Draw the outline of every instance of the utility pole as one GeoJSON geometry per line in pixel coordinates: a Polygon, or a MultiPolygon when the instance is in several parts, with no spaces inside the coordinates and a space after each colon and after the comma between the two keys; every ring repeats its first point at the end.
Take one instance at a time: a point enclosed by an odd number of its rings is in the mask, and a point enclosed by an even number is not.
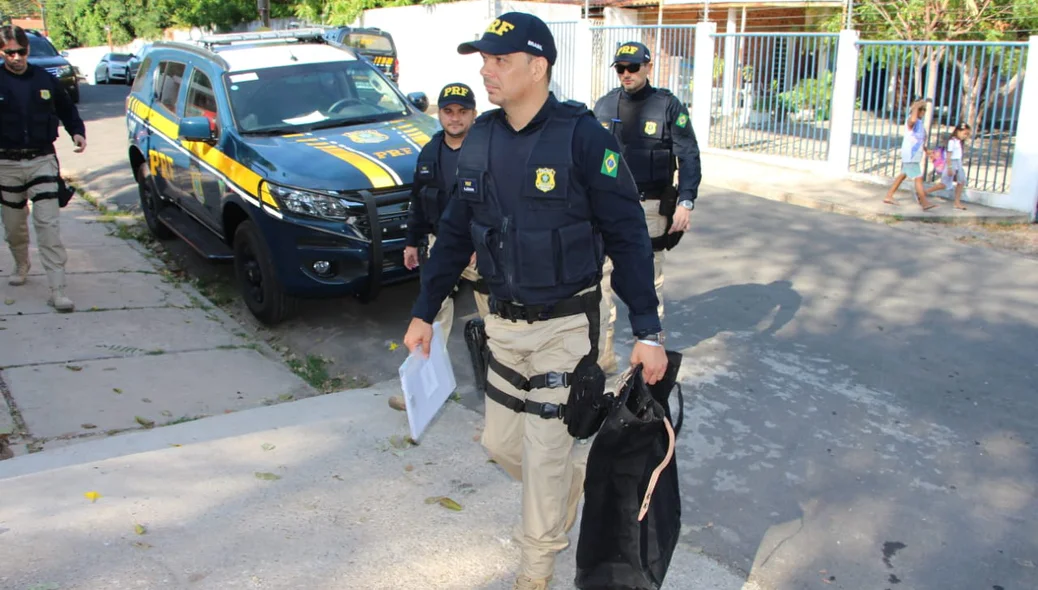
{"type": "Polygon", "coordinates": [[[107,25],[104,27],[106,32],[109,51],[110,52],[114,51],[113,47],[111,27],[107,25]]]}
{"type": "Polygon", "coordinates": [[[853,25],[852,18],[854,3],[853,5],[853,0],[847,0],[845,30],[853,30],[853,25]]]}
{"type": "Polygon", "coordinates": [[[260,20],[263,27],[269,30],[271,26],[270,11],[270,0],[258,0],[258,8],[260,20]]]}

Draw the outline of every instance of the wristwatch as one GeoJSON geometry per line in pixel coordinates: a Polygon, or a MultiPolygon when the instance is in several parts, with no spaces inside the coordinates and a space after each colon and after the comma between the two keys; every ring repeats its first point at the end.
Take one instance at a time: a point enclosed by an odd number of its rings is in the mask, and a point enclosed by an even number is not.
{"type": "Polygon", "coordinates": [[[662,346],[663,344],[664,346],[665,338],[663,331],[655,333],[638,336],[637,340],[646,344],[662,346]]]}
{"type": "Polygon", "coordinates": [[[679,205],[685,208],[690,211],[694,209],[694,201],[687,199],[679,201],[678,205],[679,205]]]}

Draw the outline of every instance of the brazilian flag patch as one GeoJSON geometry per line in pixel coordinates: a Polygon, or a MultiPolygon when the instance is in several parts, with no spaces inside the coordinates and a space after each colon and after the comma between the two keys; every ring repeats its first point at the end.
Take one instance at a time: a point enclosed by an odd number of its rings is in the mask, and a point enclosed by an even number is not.
{"type": "Polygon", "coordinates": [[[679,127],[684,128],[688,125],[688,116],[684,114],[680,114],[676,121],[676,125],[679,127]]]}
{"type": "Polygon", "coordinates": [[[600,172],[604,175],[609,177],[616,178],[619,164],[619,154],[606,148],[600,172]]]}

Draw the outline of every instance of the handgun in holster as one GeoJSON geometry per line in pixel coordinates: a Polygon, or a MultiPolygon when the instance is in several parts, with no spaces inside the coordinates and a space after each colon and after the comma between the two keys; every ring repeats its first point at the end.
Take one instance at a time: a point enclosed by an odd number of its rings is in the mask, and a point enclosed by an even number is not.
{"type": "Polygon", "coordinates": [[[484,320],[477,318],[468,321],[465,326],[464,333],[465,342],[470,354],[477,390],[481,392],[485,391],[486,387],[489,356],[489,351],[484,320]]]}
{"type": "Polygon", "coordinates": [[[597,357],[589,355],[582,358],[573,372],[572,383],[563,418],[570,435],[579,440],[587,439],[597,432],[606,418],[611,408],[613,397],[605,393],[606,375],[597,363],[597,357]]]}

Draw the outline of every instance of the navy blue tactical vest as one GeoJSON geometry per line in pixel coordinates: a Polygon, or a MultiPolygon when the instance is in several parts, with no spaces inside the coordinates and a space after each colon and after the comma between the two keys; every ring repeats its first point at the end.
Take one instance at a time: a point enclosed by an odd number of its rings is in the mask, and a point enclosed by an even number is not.
{"type": "Polygon", "coordinates": [[[14,89],[6,85],[0,86],[0,147],[11,149],[44,148],[50,147],[58,137],[59,120],[57,116],[54,101],[54,95],[57,91],[52,77],[42,68],[32,65],[28,65],[33,71],[29,87],[31,92],[28,97],[29,111],[28,117],[23,118],[22,113],[17,112],[12,94],[14,89]]]}
{"type": "Polygon", "coordinates": [[[506,189],[509,200],[503,212],[501,187],[495,185],[489,167],[495,112],[486,113],[477,120],[464,142],[459,158],[457,198],[467,201],[472,210],[471,234],[477,256],[477,266],[495,299],[526,305],[551,304],[570,297],[600,280],[604,251],[601,236],[593,224],[590,202],[585,187],[578,182],[579,176],[572,154],[576,126],[582,117],[592,115],[583,104],[568,101],[557,104],[549,118],[536,132],[538,136],[530,153],[515,153],[514,165],[524,167],[523,185],[506,189]]]}
{"type": "Polygon", "coordinates": [[[619,105],[622,89],[616,88],[600,100],[595,109],[595,116],[604,127],[612,132],[620,144],[623,151],[623,156],[632,173],[640,191],[653,191],[660,190],[672,184],[676,165],[668,123],[668,109],[672,95],[667,89],[656,89],[646,100],[640,112],[640,120],[616,122],[619,118],[619,105]],[[638,141],[625,143],[622,136],[622,126],[635,125],[638,130],[638,141]]]}
{"type": "Polygon", "coordinates": [[[447,192],[442,173],[440,169],[439,157],[444,135],[442,131],[438,131],[423,148],[419,155],[416,167],[415,181],[419,186],[417,192],[418,197],[421,201],[422,211],[426,222],[432,225],[435,233],[442,212],[440,204],[440,197],[447,192]]]}

